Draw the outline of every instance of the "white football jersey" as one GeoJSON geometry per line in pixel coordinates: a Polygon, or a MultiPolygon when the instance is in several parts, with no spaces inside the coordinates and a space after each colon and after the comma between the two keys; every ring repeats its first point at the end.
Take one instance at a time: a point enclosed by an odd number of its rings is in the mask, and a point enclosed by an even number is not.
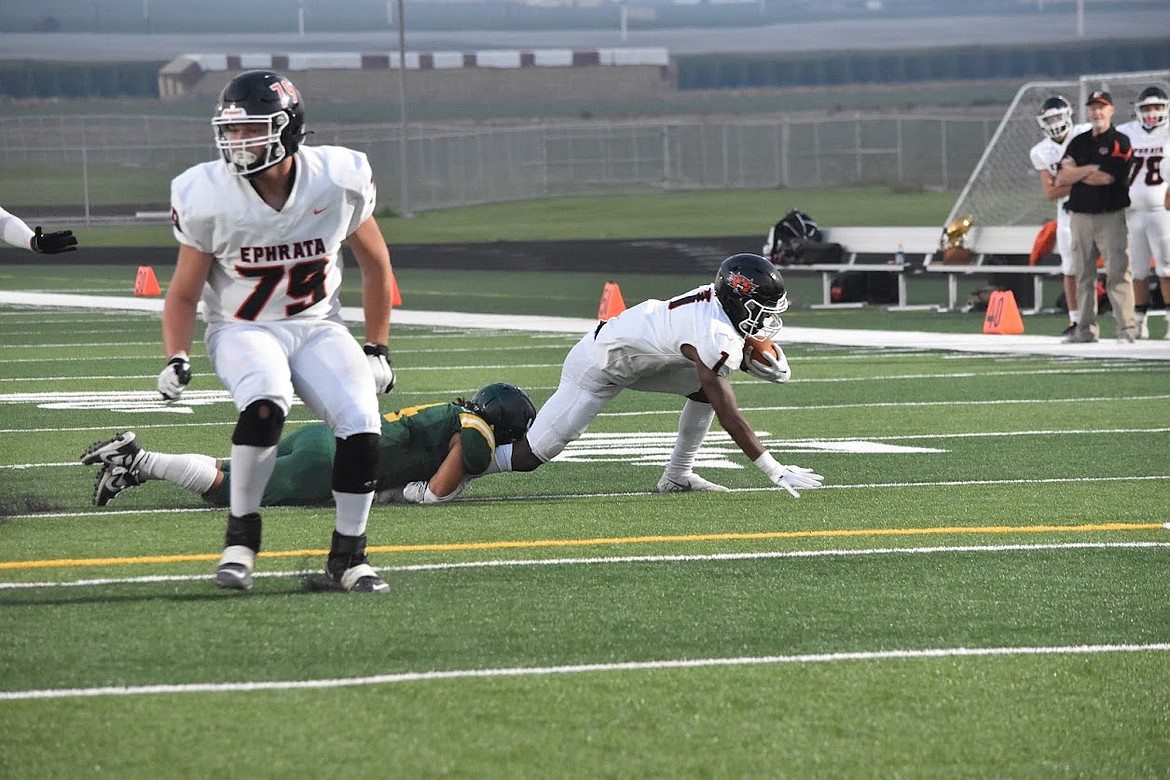
{"type": "MultiPolygon", "coordinates": [[[[1045,138],[1033,146],[1030,151],[1031,164],[1036,171],[1047,171],[1054,176],[1058,173],[1060,161],[1064,158],[1067,147],[1072,138],[1091,129],[1091,124],[1085,123],[1073,127],[1065,137],[1063,142],[1057,142],[1050,138],[1045,138]]],[[[1070,218],[1069,214],[1063,207],[1069,197],[1065,196],[1056,200],[1058,223],[1067,223],[1070,218]]]]}
{"type": "Polygon", "coordinates": [[[340,244],[373,214],[377,192],[366,155],[341,146],[302,147],[295,153],[296,171],[292,191],[282,210],[276,211],[263,201],[246,178],[236,175],[222,159],[195,165],[171,181],[172,221],[176,240],[216,258],[203,293],[204,315],[206,322],[326,319],[340,312],[340,244]]]}
{"type": "Polygon", "coordinates": [[[744,342],[714,295],[713,285],[707,284],[666,301],[650,299],[630,308],[608,321],[596,334],[595,348],[598,365],[616,385],[646,391],[688,394],[700,388],[695,365],[680,352],[684,344],[692,345],[705,365],[724,378],[741,366],[744,342]]]}
{"type": "Polygon", "coordinates": [[[1164,200],[1167,188],[1166,172],[1163,168],[1165,154],[1170,141],[1170,125],[1163,125],[1149,132],[1145,131],[1136,119],[1116,127],[1130,138],[1132,146],[1129,193],[1131,202],[1130,209],[1137,211],[1165,210],[1164,200]]]}

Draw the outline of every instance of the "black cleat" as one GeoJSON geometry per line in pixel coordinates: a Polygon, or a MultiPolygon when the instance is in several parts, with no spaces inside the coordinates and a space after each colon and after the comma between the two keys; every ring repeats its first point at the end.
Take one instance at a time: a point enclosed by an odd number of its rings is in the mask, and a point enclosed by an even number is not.
{"type": "Polygon", "coordinates": [[[88,465],[104,464],[108,466],[117,466],[131,471],[136,469],[143,455],[143,448],[132,431],[125,431],[110,439],[94,442],[83,454],[80,459],[83,464],[88,465]]]}

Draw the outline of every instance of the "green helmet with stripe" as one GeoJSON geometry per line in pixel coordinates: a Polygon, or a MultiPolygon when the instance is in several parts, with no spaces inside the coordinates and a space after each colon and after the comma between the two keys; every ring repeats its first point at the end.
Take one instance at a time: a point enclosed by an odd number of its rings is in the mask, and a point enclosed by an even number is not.
{"type": "Polygon", "coordinates": [[[494,383],[481,388],[472,399],[464,404],[467,409],[483,418],[492,427],[497,445],[512,443],[522,438],[528,431],[536,415],[535,406],[526,392],[514,385],[506,383],[494,383]]]}

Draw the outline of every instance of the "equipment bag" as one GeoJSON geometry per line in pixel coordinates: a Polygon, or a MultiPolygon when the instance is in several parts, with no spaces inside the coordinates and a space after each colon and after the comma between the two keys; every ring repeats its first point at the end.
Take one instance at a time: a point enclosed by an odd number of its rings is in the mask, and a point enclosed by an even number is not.
{"type": "Polygon", "coordinates": [[[767,237],[764,252],[774,264],[782,266],[792,265],[839,264],[844,262],[845,253],[843,245],[824,241],[824,232],[814,220],[804,212],[793,209],[774,225],[767,237]]]}

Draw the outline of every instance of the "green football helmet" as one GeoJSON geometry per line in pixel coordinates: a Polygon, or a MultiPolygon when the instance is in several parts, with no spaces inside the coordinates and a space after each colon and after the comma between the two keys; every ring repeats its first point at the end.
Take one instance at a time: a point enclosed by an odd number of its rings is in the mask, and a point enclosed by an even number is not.
{"type": "Polygon", "coordinates": [[[506,383],[494,383],[481,388],[465,406],[470,411],[482,417],[493,429],[497,445],[512,443],[522,438],[531,426],[536,414],[535,406],[527,393],[514,385],[506,383]]]}

